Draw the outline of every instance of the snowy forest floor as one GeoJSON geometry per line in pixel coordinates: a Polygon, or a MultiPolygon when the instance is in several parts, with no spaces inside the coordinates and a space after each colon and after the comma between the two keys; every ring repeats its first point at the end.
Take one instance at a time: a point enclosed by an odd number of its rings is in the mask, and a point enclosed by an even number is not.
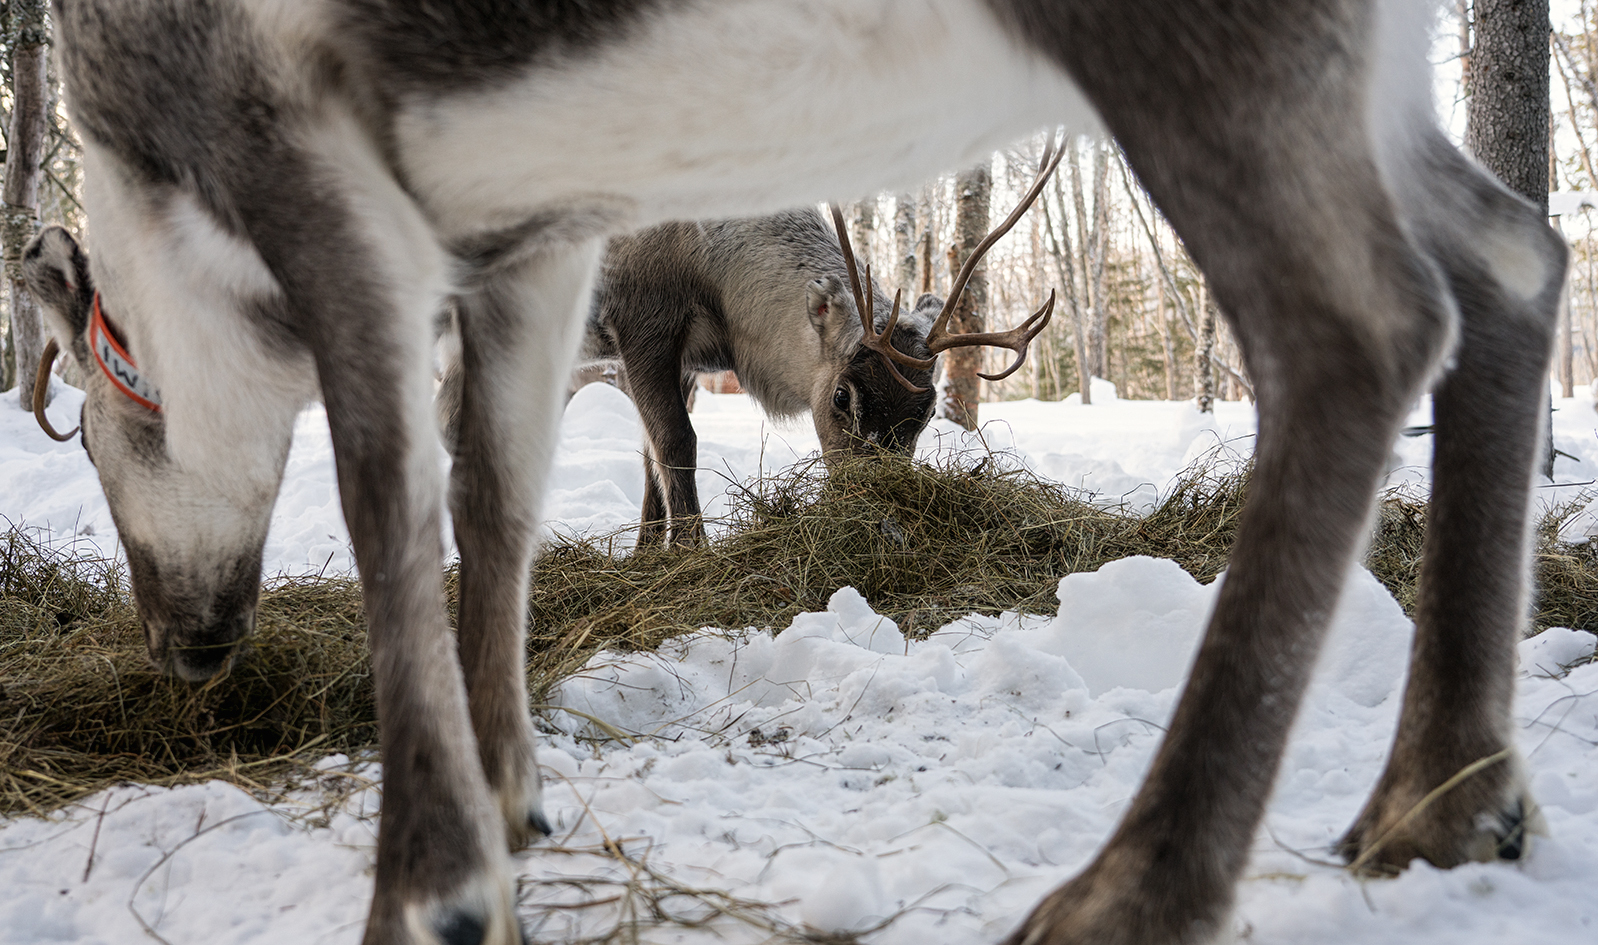
{"type": "MultiPolygon", "coordinates": [[[[537,941],[798,942],[819,932],[875,943],[995,941],[1039,895],[1080,868],[1112,828],[1157,745],[1216,589],[1169,560],[1140,555],[1060,576],[1053,598],[1022,613],[920,614],[901,629],[880,597],[836,587],[768,628],[699,629],[651,651],[594,653],[551,690],[541,711],[547,806],[557,836],[517,858],[524,920],[537,941]]],[[[1598,931],[1589,888],[1598,870],[1598,672],[1591,634],[1556,627],[1522,644],[1517,719],[1533,787],[1551,829],[1523,863],[1440,871],[1417,865],[1395,881],[1358,881],[1331,863],[1326,847],[1350,821],[1377,775],[1390,738],[1411,626],[1389,591],[1362,568],[1353,573],[1241,890],[1235,930],[1248,942],[1589,942],[1598,931]]],[[[52,813],[0,821],[0,942],[190,942],[357,942],[369,890],[381,768],[370,758],[335,755],[307,764],[295,785],[248,790],[249,772],[173,789],[131,784],[95,793],[52,813]]],[[[936,424],[923,441],[924,458],[981,450],[1130,513],[1151,512],[1195,459],[1248,456],[1254,417],[1246,404],[1222,403],[1210,418],[1183,404],[1117,401],[1105,385],[1093,404],[986,403],[980,438],[936,424]]],[[[614,533],[636,518],[642,489],[638,417],[621,394],[597,385],[579,393],[567,410],[546,516],[557,545],[614,533]]],[[[35,539],[83,558],[115,558],[115,532],[82,449],[52,443],[8,400],[0,409],[0,514],[35,539]]],[[[268,574],[352,574],[323,419],[315,408],[303,415],[267,547],[268,574]]],[[[748,479],[800,463],[816,444],[806,427],[771,427],[743,396],[701,395],[694,419],[701,440],[700,488],[712,519],[725,518],[748,479]]],[[[1555,404],[1556,485],[1541,490],[1540,506],[1556,510],[1567,542],[1598,529],[1588,493],[1598,472],[1598,416],[1586,395],[1555,404]]],[[[1396,445],[1389,485],[1423,497],[1429,436],[1396,445]]],[[[80,394],[66,389],[50,413],[69,428],[80,394]]]]}

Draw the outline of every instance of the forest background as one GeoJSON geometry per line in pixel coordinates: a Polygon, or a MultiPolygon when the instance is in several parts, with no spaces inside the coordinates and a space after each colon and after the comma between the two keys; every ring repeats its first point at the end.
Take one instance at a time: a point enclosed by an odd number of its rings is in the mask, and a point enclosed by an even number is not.
{"type": "MultiPolygon", "coordinates": [[[[1204,278],[1111,142],[1077,137],[1034,209],[986,256],[963,307],[990,330],[1013,327],[1034,311],[1052,290],[1058,293],[1054,320],[1033,343],[1025,367],[1002,382],[976,381],[973,372],[1003,370],[1010,353],[972,348],[964,365],[950,358],[951,385],[965,384],[941,408],[947,418],[972,423],[959,401],[1091,399],[1090,377],[1111,380],[1121,398],[1180,400],[1252,400],[1253,391],[1238,346],[1210,298],[1204,278]]],[[[25,386],[11,395],[26,402],[41,344],[29,330],[38,315],[20,282],[20,249],[40,226],[55,222],[85,236],[82,151],[63,109],[60,81],[48,56],[47,4],[42,0],[0,0],[0,157],[6,164],[0,239],[8,291],[0,292],[0,391],[25,386]],[[15,103],[36,94],[42,102],[43,121],[30,128],[15,103]]],[[[1565,396],[1598,377],[1598,179],[1592,150],[1598,149],[1598,0],[1558,0],[1552,4],[1548,180],[1551,221],[1568,239],[1572,252],[1562,324],[1552,371],[1565,396]]],[[[1010,210],[1032,179],[1046,139],[1041,136],[996,154],[987,165],[932,179],[917,191],[882,194],[846,208],[855,251],[890,292],[902,287],[908,301],[921,292],[948,293],[950,279],[988,224],[1010,210]]],[[[1454,0],[1439,19],[1433,47],[1438,111],[1451,135],[1464,141],[1474,38],[1472,0],[1454,0]]],[[[70,359],[61,359],[67,382],[81,384],[70,359]]]]}

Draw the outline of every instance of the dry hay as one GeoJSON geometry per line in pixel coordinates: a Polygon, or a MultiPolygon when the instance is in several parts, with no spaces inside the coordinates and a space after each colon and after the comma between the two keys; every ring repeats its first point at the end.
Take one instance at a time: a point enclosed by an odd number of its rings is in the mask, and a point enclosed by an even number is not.
{"type": "MultiPolygon", "coordinates": [[[[1015,610],[1052,614],[1059,577],[1133,554],[1168,557],[1205,582],[1223,569],[1246,491],[1246,469],[1201,466],[1186,473],[1156,510],[1141,517],[1106,508],[990,457],[944,468],[900,461],[837,465],[826,476],[807,468],[751,483],[736,501],[728,536],[694,549],[613,554],[620,536],[553,542],[537,565],[528,676],[536,702],[601,648],[652,649],[670,637],[705,626],[781,628],[801,611],[823,609],[833,590],[851,584],[913,636],[924,634],[965,613],[1015,610]]],[[[161,785],[221,778],[268,796],[291,786],[317,758],[336,752],[357,756],[374,751],[376,731],[359,589],[354,581],[332,578],[279,579],[264,588],[250,652],[225,680],[198,687],[154,675],[145,660],[142,636],[117,565],[48,551],[18,528],[0,535],[0,814],[46,812],[124,780],[161,785]]],[[[1555,624],[1598,631],[1598,562],[1591,547],[1560,544],[1553,537],[1574,506],[1550,514],[1539,533],[1537,629],[1555,624]]],[[[1424,512],[1421,503],[1395,496],[1384,500],[1368,564],[1411,612],[1424,512]]],[[[453,608],[454,572],[445,581],[453,608]]]]}
{"type": "Polygon", "coordinates": [[[46,812],[115,783],[132,782],[165,785],[221,778],[257,791],[332,752],[354,752],[375,744],[376,728],[358,586],[350,580],[318,578],[273,581],[263,592],[249,655],[226,677],[198,687],[154,674],[149,664],[137,618],[115,562],[65,557],[44,549],[18,529],[0,536],[0,813],[46,812]]]}

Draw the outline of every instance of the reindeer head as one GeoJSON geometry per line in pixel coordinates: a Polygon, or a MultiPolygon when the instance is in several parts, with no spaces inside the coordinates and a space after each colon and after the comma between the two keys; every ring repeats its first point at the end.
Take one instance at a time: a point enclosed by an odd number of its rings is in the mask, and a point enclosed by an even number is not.
{"type": "MultiPolygon", "coordinates": [[[[96,469],[128,559],[135,599],[151,660],[161,671],[193,681],[208,679],[231,666],[236,643],[253,628],[266,531],[285,456],[277,455],[275,469],[253,469],[264,464],[241,461],[237,469],[204,471],[186,467],[171,456],[159,391],[140,371],[115,318],[117,299],[102,297],[91,278],[87,256],[64,228],[48,227],[23,252],[27,285],[46,313],[53,334],[37,377],[35,404],[42,407],[43,390],[61,338],[85,376],[86,397],[80,420],[82,443],[96,469]]],[[[35,409],[42,427],[58,441],[71,438],[52,429],[41,409],[35,409]]],[[[243,441],[257,431],[240,431],[243,441]]]]}
{"type": "Polygon", "coordinates": [[[1005,332],[949,333],[946,329],[968,281],[986,251],[1012,228],[1036,199],[1064,153],[1063,144],[1051,141],[1043,154],[1037,175],[1026,195],[1003,222],[987,234],[965,262],[946,301],[924,293],[901,321],[901,292],[896,293],[886,319],[877,314],[876,289],[867,265],[864,290],[841,211],[830,208],[850,282],[850,296],[844,296],[842,281],[834,277],[813,281],[807,289],[810,315],[824,342],[839,347],[843,318],[826,322],[827,313],[841,313],[852,306],[859,325],[851,333],[850,355],[828,394],[820,386],[812,397],[812,411],[824,451],[882,448],[908,453],[932,414],[935,398],[930,388],[938,353],[955,347],[978,346],[1006,347],[1016,352],[1014,363],[997,375],[979,374],[990,381],[1003,380],[1022,365],[1030,341],[1049,324],[1054,304],[1053,292],[1043,306],[1015,328],[1005,332]]]}
{"type": "MultiPolygon", "coordinates": [[[[907,453],[913,449],[934,408],[933,366],[906,368],[909,378],[920,387],[906,387],[896,379],[888,363],[864,343],[861,315],[855,298],[840,278],[831,275],[810,282],[806,288],[806,304],[812,325],[836,370],[818,376],[810,393],[811,413],[824,455],[840,452],[867,454],[879,450],[907,453]]],[[[923,295],[908,316],[899,320],[892,330],[893,347],[924,359],[931,359],[924,340],[943,301],[932,295],[923,295]]],[[[886,328],[886,321],[873,326],[878,334],[886,328]]]]}

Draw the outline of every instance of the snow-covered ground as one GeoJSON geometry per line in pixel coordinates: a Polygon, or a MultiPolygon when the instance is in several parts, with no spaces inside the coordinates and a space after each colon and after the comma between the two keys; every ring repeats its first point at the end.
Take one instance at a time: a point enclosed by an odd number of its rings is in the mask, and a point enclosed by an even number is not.
{"type": "MultiPolygon", "coordinates": [[[[706,630],[648,656],[604,654],[560,689],[542,752],[555,840],[518,857],[525,920],[538,941],[598,934],[650,894],[671,912],[703,913],[681,889],[724,891],[732,915],[695,930],[673,925],[644,935],[654,942],[761,942],[784,924],[873,931],[870,943],[976,943],[997,940],[1045,890],[1074,873],[1104,839],[1133,793],[1159,739],[1214,592],[1166,561],[1135,558],[1062,579],[1056,618],[964,618],[923,641],[908,641],[852,589],[838,589],[825,613],[802,615],[777,632],[706,630]],[[590,715],[629,737],[596,739],[590,715]],[[617,843],[631,860],[601,855],[617,843]]],[[[1379,584],[1362,571],[1353,576],[1241,887],[1235,927],[1245,942],[1592,943],[1598,936],[1591,880],[1598,872],[1598,662],[1561,670],[1593,651],[1591,635],[1554,629],[1522,645],[1516,717],[1535,792],[1551,831],[1523,862],[1439,871],[1419,864],[1395,881],[1358,882],[1328,862],[1327,845],[1349,823],[1377,775],[1391,733],[1411,625],[1379,584]]],[[[332,757],[321,789],[270,807],[220,782],[168,791],[128,785],[91,798],[51,818],[0,822],[0,943],[153,941],[222,943],[357,942],[371,883],[378,768],[332,757]]],[[[985,403],[981,444],[944,426],[930,430],[922,449],[1005,449],[1042,474],[1134,508],[1146,508],[1182,467],[1217,446],[1246,455],[1255,421],[1248,405],[1222,403],[1212,419],[1183,404],[1116,401],[1106,386],[1092,404],[985,403]]],[[[622,395],[598,385],[580,392],[568,409],[546,512],[554,532],[604,533],[636,519],[642,488],[638,419],[622,395]]],[[[91,468],[78,445],[51,443],[9,397],[0,406],[0,515],[84,552],[114,553],[115,534],[91,468]]],[[[266,552],[269,573],[350,570],[321,410],[303,415],[266,552]]],[[[701,395],[695,412],[707,513],[725,511],[727,483],[782,468],[816,449],[809,425],[773,427],[741,396],[701,395]]],[[[1588,393],[1556,404],[1557,480],[1543,502],[1571,500],[1598,475],[1598,414],[1588,393]]],[[[1390,480],[1423,489],[1429,436],[1399,442],[1390,480]]],[[[73,424],[81,395],[67,388],[50,412],[58,427],[73,424]]],[[[1569,538],[1596,528],[1590,510],[1572,519],[1569,538]]]]}

